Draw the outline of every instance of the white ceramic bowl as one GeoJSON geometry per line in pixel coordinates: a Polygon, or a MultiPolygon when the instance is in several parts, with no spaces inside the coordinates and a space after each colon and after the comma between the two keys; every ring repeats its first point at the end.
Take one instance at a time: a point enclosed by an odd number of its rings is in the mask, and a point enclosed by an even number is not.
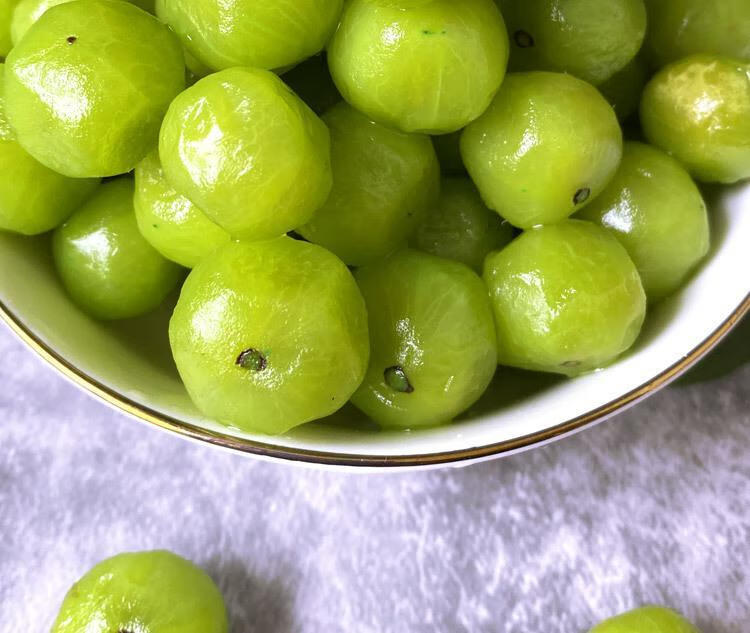
{"type": "Polygon", "coordinates": [[[548,442],[597,423],[648,396],[681,374],[712,348],[750,308],[750,184],[710,193],[713,245],[710,258],[681,293],[656,307],[650,314],[642,336],[632,351],[608,369],[573,380],[534,377],[522,372],[501,370],[486,397],[455,423],[438,429],[408,433],[378,432],[350,406],[329,420],[307,425],[281,437],[268,437],[227,429],[202,416],[190,402],[172,363],[165,334],[169,308],[141,320],[119,324],[98,324],[80,313],[64,294],[52,268],[46,237],[28,239],[0,233],[0,315],[26,343],[75,383],[128,414],[173,432],[247,454],[310,463],[354,467],[422,467],[469,462],[504,455],[548,442]],[[144,337],[144,331],[161,334],[144,337]]]}

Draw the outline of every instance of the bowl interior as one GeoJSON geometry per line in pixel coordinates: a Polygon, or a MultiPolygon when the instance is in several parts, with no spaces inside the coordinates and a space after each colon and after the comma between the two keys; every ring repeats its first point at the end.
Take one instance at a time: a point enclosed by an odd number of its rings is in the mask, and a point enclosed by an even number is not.
{"type": "Polygon", "coordinates": [[[277,450],[308,451],[363,456],[376,459],[457,452],[522,440],[524,444],[544,441],[553,429],[584,416],[588,422],[627,403],[630,399],[654,389],[668,376],[663,373],[680,364],[746,305],[750,284],[750,185],[707,191],[711,209],[713,245],[710,257],[682,292],[652,309],[637,346],[616,364],[604,370],[572,380],[501,369],[487,395],[454,424],[435,429],[408,433],[380,432],[350,405],[329,419],[304,426],[284,436],[273,438],[224,427],[202,416],[191,403],[171,361],[166,332],[171,306],[145,318],[116,324],[99,324],[79,312],[67,297],[55,277],[46,237],[24,238],[0,233],[0,306],[12,322],[65,362],[73,372],[113,393],[131,413],[171,420],[170,424],[187,425],[195,436],[203,430],[232,437],[234,447],[268,445],[277,450]]]}

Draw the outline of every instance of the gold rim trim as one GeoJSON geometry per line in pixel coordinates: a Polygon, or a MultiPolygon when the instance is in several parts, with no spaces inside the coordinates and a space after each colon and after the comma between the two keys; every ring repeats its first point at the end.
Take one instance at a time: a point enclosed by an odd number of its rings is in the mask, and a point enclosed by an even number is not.
{"type": "Polygon", "coordinates": [[[162,414],[125,397],[78,369],[39,339],[4,303],[0,300],[0,318],[35,352],[70,380],[98,398],[132,416],[179,435],[242,453],[273,459],[334,466],[380,468],[433,466],[474,460],[513,453],[537,445],[544,444],[590,426],[634,404],[673,381],[689,369],[717,345],[750,310],[750,292],[736,309],[711,335],[679,361],[636,389],[592,411],[545,430],[511,440],[469,449],[438,453],[380,457],[292,448],[242,439],[205,429],[162,414]]]}

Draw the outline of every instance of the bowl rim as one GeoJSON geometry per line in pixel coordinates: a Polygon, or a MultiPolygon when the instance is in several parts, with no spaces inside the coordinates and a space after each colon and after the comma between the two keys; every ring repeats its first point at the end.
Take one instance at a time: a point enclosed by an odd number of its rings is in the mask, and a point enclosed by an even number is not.
{"type": "Polygon", "coordinates": [[[0,298],[0,319],[31,349],[66,378],[85,391],[130,416],[180,436],[243,454],[272,460],[324,466],[381,469],[430,467],[467,463],[513,454],[555,441],[601,422],[646,398],[678,378],[713,349],[750,311],[750,291],[727,319],[696,347],[678,361],[639,386],[606,404],[581,415],[541,431],[500,442],[461,450],[397,456],[356,454],[289,447],[237,437],[203,428],[154,410],[121,394],[89,375],[66,359],[43,341],[0,298]]]}

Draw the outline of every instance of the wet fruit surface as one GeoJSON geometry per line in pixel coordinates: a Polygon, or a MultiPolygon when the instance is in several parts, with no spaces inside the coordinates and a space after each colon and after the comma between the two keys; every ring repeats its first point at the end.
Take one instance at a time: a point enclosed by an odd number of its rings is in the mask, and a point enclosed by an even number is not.
{"type": "Polygon", "coordinates": [[[15,133],[8,123],[5,111],[2,80],[4,75],[4,65],[0,64],[0,164],[3,168],[3,177],[0,181],[0,229],[28,235],[34,235],[54,229],[60,224],[93,193],[100,182],[96,179],[70,179],[47,168],[30,156],[18,143],[15,133]]]}
{"type": "Polygon", "coordinates": [[[525,228],[563,220],[597,196],[604,188],[620,163],[622,148],[622,134],[614,111],[596,89],[575,77],[558,73],[533,72],[508,75],[498,95],[483,116],[465,129],[461,141],[461,152],[468,171],[487,205],[515,226],[525,228]]]}
{"type": "Polygon", "coordinates": [[[369,310],[371,353],[370,364],[363,384],[351,401],[383,427],[412,428],[447,423],[474,403],[486,389],[495,372],[497,359],[493,323],[486,289],[477,275],[464,265],[412,250],[402,250],[378,265],[359,269],[356,278],[369,310]]]}
{"type": "Polygon", "coordinates": [[[182,269],[159,254],[142,236],[138,229],[133,206],[133,181],[123,177],[105,184],[55,232],[53,242],[55,265],[66,289],[75,302],[87,313],[97,318],[107,320],[135,317],[155,309],[177,285],[182,275],[182,269]]]}
{"type": "Polygon", "coordinates": [[[226,424],[243,430],[275,434],[285,432],[301,423],[327,416],[342,407],[361,383],[368,362],[369,350],[366,307],[349,270],[339,259],[319,246],[284,237],[269,241],[248,243],[232,242],[201,262],[187,278],[170,325],[170,340],[177,367],[193,400],[203,413],[226,424]]]}
{"type": "Polygon", "coordinates": [[[184,633],[226,633],[228,629],[227,616],[222,596],[213,581],[201,570],[188,561],[165,550],[122,554],[98,563],[74,585],[66,597],[52,629],[52,633],[169,633],[176,631],[184,633]]]}
{"type": "Polygon", "coordinates": [[[190,53],[203,64],[215,70],[241,66],[248,66],[272,70],[291,66],[320,51],[335,30],[344,0],[295,0],[291,2],[268,0],[237,0],[219,3],[208,0],[156,0],[157,15],[174,29],[190,53]]]}
{"type": "Polygon", "coordinates": [[[70,177],[105,177],[129,172],[155,146],[161,121],[170,102],[185,87],[183,53],[178,41],[165,25],[132,4],[110,0],[63,3],[48,10],[33,26],[7,58],[5,83],[7,115],[23,148],[45,166],[70,177]]]}
{"type": "Polygon", "coordinates": [[[331,250],[349,265],[365,265],[383,258],[404,244],[438,200],[440,186],[438,161],[428,136],[407,134],[377,124],[344,103],[340,103],[322,117],[331,131],[333,180],[333,188],[329,197],[310,222],[298,230],[304,237],[331,250]]]}
{"type": "Polygon", "coordinates": [[[340,25],[329,47],[329,63],[334,81],[347,101],[373,119],[408,132],[445,133],[456,131],[480,115],[501,85],[505,72],[508,56],[508,41],[502,17],[491,0],[412,0],[396,3],[386,0],[352,0],[347,5],[340,25]]]}
{"type": "Polygon", "coordinates": [[[578,217],[598,223],[612,232],[626,248],[637,267],[650,301],[657,301],[675,292],[707,254],[710,243],[709,221],[705,203],[699,190],[688,174],[677,161],[657,149],[641,143],[629,142],[625,146],[622,164],[607,188],[595,201],[580,213],[578,217]]]}
{"type": "Polygon", "coordinates": [[[486,260],[484,278],[489,288],[497,326],[499,362],[504,365],[573,376],[606,366],[632,345],[638,336],[645,317],[646,297],[636,268],[623,246],[603,228],[581,220],[569,220],[561,223],[527,231],[503,250],[490,255],[486,260]]]}
{"type": "Polygon", "coordinates": [[[134,206],[137,220],[140,231],[149,243],[167,258],[189,268],[194,267],[201,259],[229,241],[230,235],[207,218],[200,208],[172,188],[165,178],[157,152],[153,151],[135,169],[135,187],[134,206]]]}
{"type": "Polygon", "coordinates": [[[234,236],[257,240],[277,237],[306,223],[327,198],[332,185],[329,131],[317,116],[274,74],[268,71],[248,68],[233,68],[204,78],[177,97],[170,107],[161,130],[159,152],[165,174],[174,187],[199,206],[210,219],[234,236]]]}
{"type": "Polygon", "coordinates": [[[750,177],[750,64],[729,58],[706,55],[698,55],[681,60],[662,69],[646,86],[641,105],[641,121],[644,133],[650,142],[668,152],[687,167],[694,177],[705,182],[732,183],[750,177]]]}
{"type": "Polygon", "coordinates": [[[610,78],[632,60],[641,47],[646,31],[646,11],[643,0],[497,0],[506,19],[511,43],[511,69],[516,70],[543,70],[567,72],[593,84],[598,85],[610,78]]]}

